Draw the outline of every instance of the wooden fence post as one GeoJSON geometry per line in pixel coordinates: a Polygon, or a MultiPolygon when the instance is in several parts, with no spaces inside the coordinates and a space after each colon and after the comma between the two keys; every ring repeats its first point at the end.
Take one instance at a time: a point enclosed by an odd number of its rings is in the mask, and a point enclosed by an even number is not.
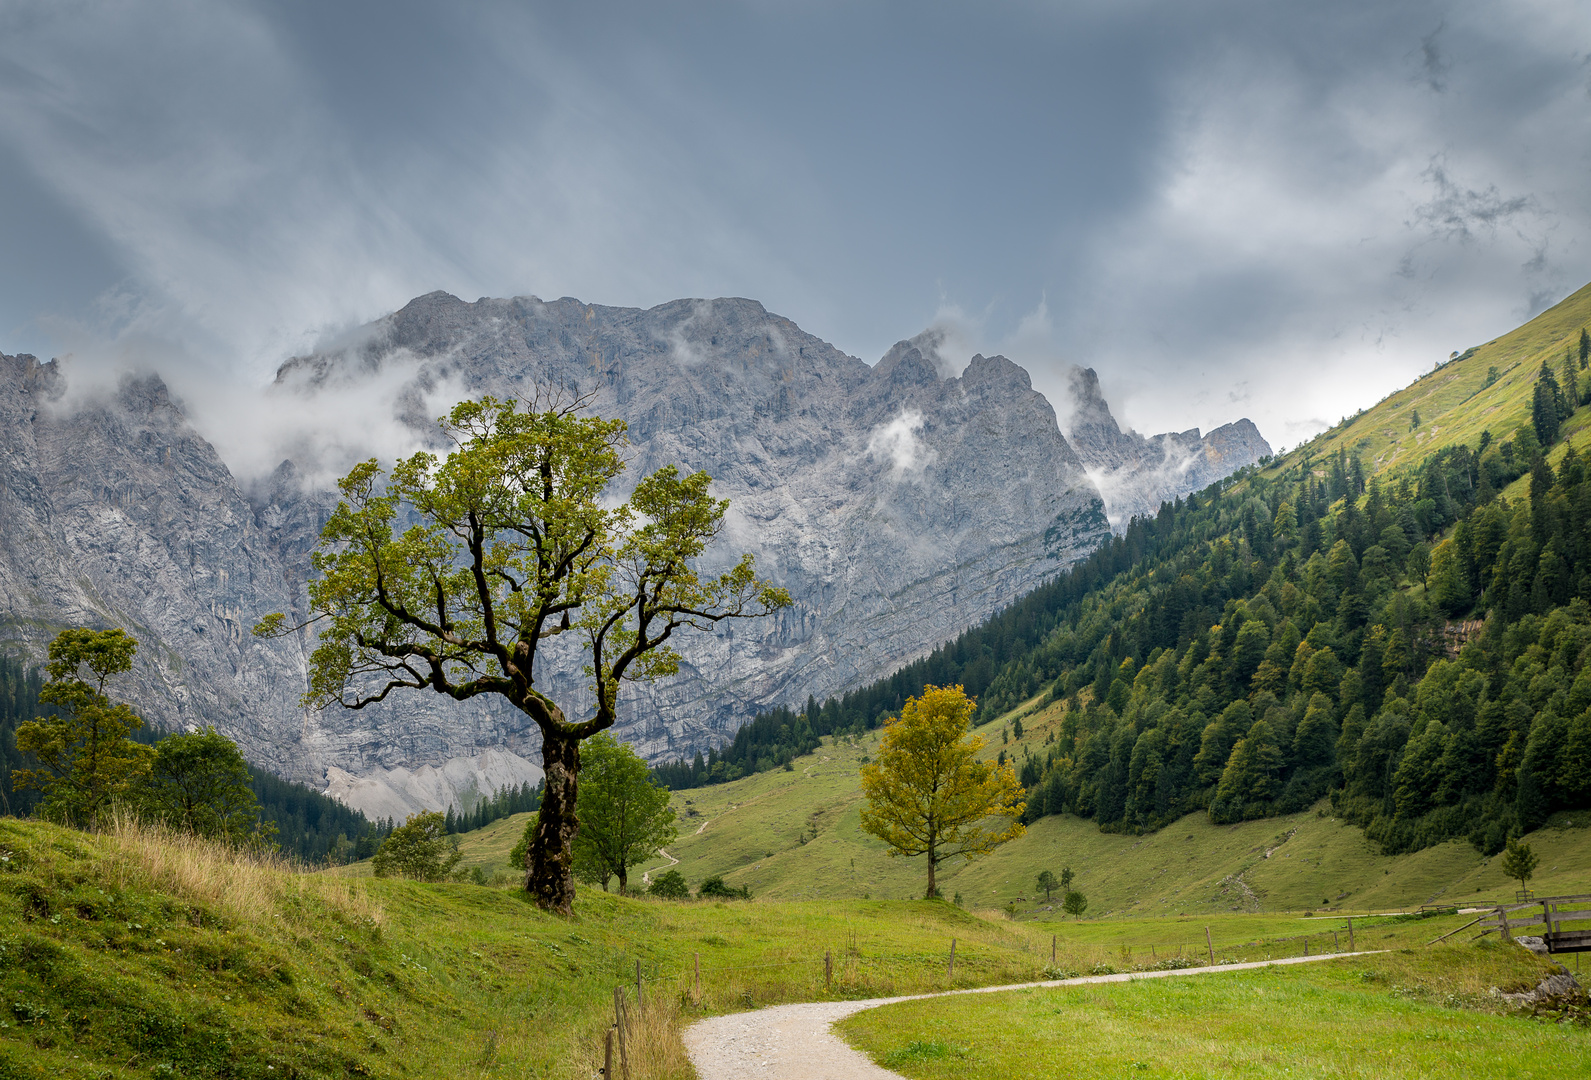
{"type": "Polygon", "coordinates": [[[1215,962],[1213,952],[1213,945],[1210,932],[1210,928],[1206,926],[1207,947],[1210,965],[1214,966],[1215,962]]]}
{"type": "Polygon", "coordinates": [[[826,949],[824,958],[825,978],[826,989],[832,986],[832,952],[826,949]]]}
{"type": "Polygon", "coordinates": [[[1306,959],[1309,955],[1309,939],[1307,933],[1304,937],[1304,950],[1303,954],[1306,959]]]}
{"type": "Polygon", "coordinates": [[[615,1025],[618,1031],[620,1052],[621,1069],[624,1080],[629,1080],[627,1053],[627,1043],[625,1029],[625,1013],[622,986],[616,986],[614,991],[615,1011],[615,1025]]]}
{"type": "Polygon", "coordinates": [[[1350,941],[1350,952],[1356,951],[1354,941],[1354,936],[1351,917],[1347,921],[1347,925],[1350,941]]]}
{"type": "Polygon", "coordinates": [[[1051,965],[1053,968],[1056,964],[1057,958],[1057,936],[1052,934],[1052,946],[1051,965]]]}
{"type": "Polygon", "coordinates": [[[1333,935],[1334,940],[1333,947],[1333,953],[1340,952],[1340,940],[1338,935],[1338,931],[1334,930],[1333,935]]]}
{"type": "Polygon", "coordinates": [[[614,1031],[611,1025],[606,1033],[603,1074],[605,1080],[612,1080],[613,1048],[614,1031]]]}
{"type": "Polygon", "coordinates": [[[1500,918],[1500,927],[1503,940],[1511,942],[1512,938],[1507,912],[1504,907],[1499,906],[1498,910],[1500,918]]]}
{"type": "Polygon", "coordinates": [[[947,973],[947,980],[953,978],[953,974],[955,958],[956,944],[956,939],[952,938],[949,961],[949,965],[947,973]]]}
{"type": "Polygon", "coordinates": [[[700,962],[699,952],[692,953],[694,957],[695,979],[695,1000],[699,1004],[702,996],[701,991],[700,962]]]}

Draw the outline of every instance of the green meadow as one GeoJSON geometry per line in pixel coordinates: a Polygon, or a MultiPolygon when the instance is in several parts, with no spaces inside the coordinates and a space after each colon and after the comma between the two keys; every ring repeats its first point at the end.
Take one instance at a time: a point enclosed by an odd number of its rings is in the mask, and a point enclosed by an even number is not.
{"type": "MultiPolygon", "coordinates": [[[[1070,867],[1090,904],[1085,918],[1247,912],[1376,912],[1434,904],[1464,906],[1510,898],[1517,885],[1503,875],[1499,860],[1484,857],[1460,840],[1403,856],[1379,855],[1358,828],[1334,818],[1326,804],[1304,813],[1217,827],[1197,813],[1151,835],[1102,833],[1094,823],[1066,815],[1039,819],[1021,838],[976,861],[952,863],[942,870],[943,893],[973,910],[1014,906],[1019,919],[1063,920],[1054,898],[1046,904],[1034,885],[1040,870],[1070,867]]],[[[831,739],[789,772],[775,771],[673,795],[682,836],[666,850],[693,886],[714,873],[767,899],[920,897],[925,879],[920,860],[895,858],[860,826],[861,797],[858,772],[862,759],[876,743],[875,736],[855,741],[831,739]]],[[[1546,895],[1591,891],[1591,812],[1559,815],[1527,839],[1542,858],[1531,888],[1546,895]]],[[[1011,715],[980,726],[989,754],[1040,754],[1065,705],[1059,702],[1041,710],[1029,705],[1022,739],[1010,737],[1011,715]]],[[[489,841],[468,833],[461,844],[467,860],[488,843],[506,853],[522,828],[522,819],[510,819],[489,841]]],[[[661,857],[647,864],[652,871],[673,865],[661,857]]]]}
{"type": "Polygon", "coordinates": [[[1017,1075],[1081,1077],[1339,1077],[1343,1078],[1460,1077],[1558,1078],[1591,1074],[1591,1031],[1583,1024],[1558,1024],[1509,1015],[1497,1005],[1497,989],[1529,981],[1540,963],[1516,946],[1484,943],[1431,950],[1413,949],[1306,965],[1138,981],[967,995],[894,1004],[856,1014],[837,1025],[842,1036],[882,1065],[915,1080],[1004,1078],[1017,1075]]]}

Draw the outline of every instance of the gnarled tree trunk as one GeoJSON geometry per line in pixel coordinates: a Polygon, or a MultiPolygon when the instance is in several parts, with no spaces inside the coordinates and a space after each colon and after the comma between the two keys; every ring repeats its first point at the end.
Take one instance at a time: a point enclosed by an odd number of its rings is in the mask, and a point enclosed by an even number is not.
{"type": "Polygon", "coordinates": [[[525,858],[526,879],[524,887],[542,909],[571,915],[574,890],[572,871],[572,842],[578,826],[576,815],[577,780],[579,767],[579,738],[544,727],[542,731],[542,753],[545,773],[543,794],[536,828],[525,858]]]}

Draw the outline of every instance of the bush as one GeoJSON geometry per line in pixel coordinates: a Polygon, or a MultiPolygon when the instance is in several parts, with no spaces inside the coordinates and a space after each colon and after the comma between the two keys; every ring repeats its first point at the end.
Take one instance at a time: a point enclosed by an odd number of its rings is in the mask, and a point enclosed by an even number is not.
{"type": "Polygon", "coordinates": [[[650,895],[664,899],[677,900],[689,898],[690,894],[688,885],[682,874],[676,869],[669,869],[652,880],[647,891],[650,895]]]}
{"type": "Polygon", "coordinates": [[[395,875],[423,881],[441,881],[448,877],[461,859],[461,853],[451,846],[445,833],[445,821],[442,812],[430,811],[410,816],[403,825],[395,828],[382,845],[373,860],[372,869],[377,878],[395,875]]]}
{"type": "Polygon", "coordinates": [[[539,813],[533,812],[527,821],[525,827],[519,840],[509,854],[508,861],[511,868],[521,871],[525,870],[524,860],[532,840],[539,817],[539,813]]]}
{"type": "Polygon", "coordinates": [[[721,875],[715,875],[703,881],[698,890],[698,898],[721,898],[750,899],[751,895],[748,887],[742,886],[737,889],[727,884],[721,875]]]}

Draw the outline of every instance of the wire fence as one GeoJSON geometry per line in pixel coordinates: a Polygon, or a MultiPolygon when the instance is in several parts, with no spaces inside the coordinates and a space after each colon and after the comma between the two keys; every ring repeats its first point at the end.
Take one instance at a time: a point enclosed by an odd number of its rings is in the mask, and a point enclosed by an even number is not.
{"type": "Polygon", "coordinates": [[[788,951],[752,963],[706,964],[698,951],[684,964],[612,951],[614,985],[612,1019],[599,1052],[604,1080],[649,1076],[639,1057],[659,1042],[664,1013],[705,1015],[724,1009],[749,1008],[810,996],[873,997],[956,988],[1055,981],[1082,977],[1215,967],[1252,961],[1355,953],[1359,944],[1356,934],[1397,919],[1347,919],[1342,925],[1295,934],[1215,940],[1211,927],[1203,927],[1203,940],[1132,942],[1076,942],[1053,934],[1047,950],[1037,943],[1008,947],[948,939],[932,951],[871,953],[853,938],[838,947],[793,958],[788,951]]]}
{"type": "Polygon", "coordinates": [[[731,964],[704,963],[698,952],[681,969],[657,960],[648,961],[615,955],[615,974],[638,986],[689,983],[697,987],[723,976],[807,967],[824,973],[825,980],[833,983],[836,970],[903,968],[943,968],[948,979],[958,967],[967,977],[990,967],[1032,969],[1035,982],[1086,975],[1200,966],[1214,966],[1295,956],[1322,956],[1358,951],[1358,934],[1371,928],[1350,918],[1341,926],[1295,934],[1215,940],[1207,927],[1204,940],[1133,942],[1080,942],[1055,935],[1048,950],[1033,946],[1015,950],[970,946],[952,939],[936,952],[872,953],[853,943],[810,956],[731,964]]]}

